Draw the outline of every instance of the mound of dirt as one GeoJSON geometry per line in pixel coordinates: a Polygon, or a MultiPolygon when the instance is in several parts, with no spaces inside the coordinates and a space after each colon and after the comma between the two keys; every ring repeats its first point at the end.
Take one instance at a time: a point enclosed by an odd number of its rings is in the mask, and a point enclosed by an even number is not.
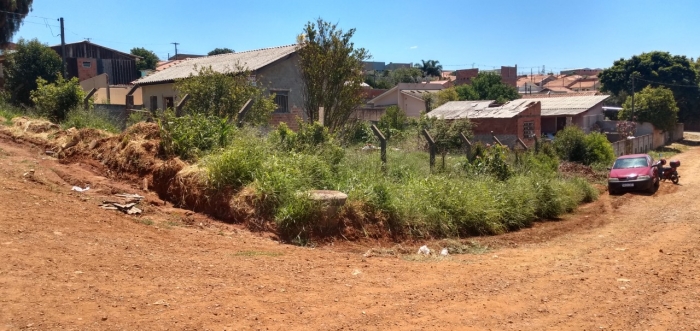
{"type": "Polygon", "coordinates": [[[60,130],[60,127],[58,125],[46,120],[36,119],[32,119],[25,117],[17,117],[12,119],[12,124],[16,127],[22,128],[24,132],[37,133],[43,133],[60,130]]]}
{"type": "Polygon", "coordinates": [[[582,177],[587,179],[593,181],[601,180],[606,178],[606,174],[604,173],[597,172],[591,167],[580,163],[564,161],[559,166],[559,172],[566,176],[575,177],[582,177]]]}

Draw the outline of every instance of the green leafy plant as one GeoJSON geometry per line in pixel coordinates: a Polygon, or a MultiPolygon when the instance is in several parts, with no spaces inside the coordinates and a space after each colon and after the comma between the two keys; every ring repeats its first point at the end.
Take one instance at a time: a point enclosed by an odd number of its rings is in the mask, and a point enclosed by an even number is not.
{"type": "Polygon", "coordinates": [[[120,132],[120,130],[116,120],[106,111],[102,110],[87,110],[79,108],[74,108],[67,113],[65,120],[61,124],[61,128],[66,129],[73,127],[77,129],[86,128],[92,128],[106,131],[114,133],[120,132]]]}
{"type": "Polygon", "coordinates": [[[31,92],[31,98],[35,105],[39,113],[54,121],[63,121],[70,110],[79,107],[85,97],[85,93],[81,87],[77,78],[66,80],[60,74],[55,83],[49,83],[42,78],[37,78],[37,89],[31,92]]]}
{"type": "Polygon", "coordinates": [[[214,116],[209,116],[197,113],[180,117],[176,117],[172,111],[166,111],[158,118],[161,140],[161,150],[167,155],[176,155],[184,159],[197,159],[213,149],[226,147],[229,144],[235,130],[235,126],[229,124],[227,120],[214,116]]]}

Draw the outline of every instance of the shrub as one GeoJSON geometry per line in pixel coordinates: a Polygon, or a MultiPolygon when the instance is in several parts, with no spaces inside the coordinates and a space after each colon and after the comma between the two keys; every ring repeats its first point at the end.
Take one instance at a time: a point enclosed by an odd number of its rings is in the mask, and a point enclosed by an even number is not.
{"type": "Polygon", "coordinates": [[[145,121],[151,118],[150,113],[145,111],[131,111],[128,117],[126,122],[126,126],[129,127],[137,123],[145,121]]]}
{"type": "Polygon", "coordinates": [[[209,116],[197,113],[180,117],[175,117],[172,111],[166,111],[158,118],[161,140],[161,150],[167,155],[176,155],[184,159],[195,159],[216,148],[221,148],[228,145],[233,134],[236,128],[225,120],[215,116],[209,116]]]}
{"type": "Polygon", "coordinates": [[[69,111],[80,106],[85,96],[85,92],[82,89],[77,78],[67,80],[60,76],[55,83],[48,83],[42,78],[37,78],[37,89],[31,92],[31,99],[34,103],[39,113],[53,121],[63,121],[66,117],[69,111]]]}
{"type": "Polygon", "coordinates": [[[77,129],[86,128],[92,128],[106,131],[114,133],[120,132],[119,126],[114,118],[110,116],[108,112],[103,110],[87,110],[80,108],[75,108],[67,113],[65,120],[61,123],[62,129],[67,129],[73,127],[77,129]]]}
{"type": "Polygon", "coordinates": [[[583,162],[586,157],[585,134],[581,129],[576,126],[568,126],[556,133],[556,137],[554,140],[554,148],[561,159],[576,162],[583,162]]]}
{"type": "Polygon", "coordinates": [[[399,139],[403,138],[403,134],[407,128],[407,124],[408,120],[406,114],[402,109],[397,106],[389,106],[379,120],[377,126],[382,132],[387,139],[391,139],[393,137],[399,139]]]}
{"type": "Polygon", "coordinates": [[[600,163],[610,165],[615,159],[615,154],[611,144],[605,134],[594,132],[587,135],[584,140],[584,143],[586,147],[586,152],[584,160],[584,163],[590,165],[600,163]]]}

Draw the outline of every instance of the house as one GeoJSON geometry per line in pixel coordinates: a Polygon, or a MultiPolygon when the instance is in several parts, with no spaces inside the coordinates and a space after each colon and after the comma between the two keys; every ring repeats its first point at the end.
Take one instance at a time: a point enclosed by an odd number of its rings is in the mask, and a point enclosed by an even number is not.
{"type": "Polygon", "coordinates": [[[541,103],[541,118],[542,132],[554,134],[562,129],[567,125],[576,125],[588,133],[593,125],[597,122],[604,119],[603,110],[603,103],[610,95],[591,95],[587,93],[570,93],[566,94],[534,95],[523,96],[523,100],[527,100],[536,101],[541,103]]]}
{"type": "MultiPolygon", "coordinates": [[[[68,78],[76,77],[81,81],[94,77],[101,74],[108,74],[109,84],[128,84],[139,77],[140,75],[136,68],[136,62],[140,57],[105,47],[85,41],[75,43],[65,44],[66,55],[65,55],[68,78]]],[[[58,45],[50,47],[62,57],[62,45],[58,45]]]]}
{"type": "Polygon", "coordinates": [[[180,53],[168,58],[168,61],[187,60],[186,59],[203,57],[207,56],[205,55],[185,54],[180,53]]]}
{"type": "Polygon", "coordinates": [[[176,81],[199,73],[197,68],[211,67],[214,71],[224,73],[235,73],[237,65],[241,65],[251,72],[251,79],[255,79],[266,89],[268,93],[276,95],[275,100],[278,106],[272,116],[271,124],[278,124],[285,121],[292,129],[297,127],[296,117],[303,117],[303,102],[301,73],[298,68],[299,58],[297,52],[297,44],[282,46],[195,58],[191,58],[137,80],[133,83],[141,88],[144,108],[151,110],[173,108],[179,101],[181,96],[177,94],[174,85],[176,81]]]}
{"type": "Polygon", "coordinates": [[[426,110],[426,103],[422,96],[428,93],[434,93],[444,89],[446,87],[441,84],[435,84],[431,83],[401,83],[369,101],[368,103],[375,107],[379,106],[383,109],[389,106],[395,105],[401,108],[405,112],[408,117],[419,117],[421,113],[426,110]]]}
{"type": "MultiPolygon", "coordinates": [[[[484,73],[492,73],[500,76],[503,83],[513,87],[517,87],[518,78],[517,71],[517,65],[513,67],[507,66],[503,66],[499,69],[487,70],[481,71],[484,73]]],[[[477,77],[479,73],[479,68],[473,68],[471,69],[462,69],[454,71],[456,78],[454,85],[458,85],[471,84],[473,78],[477,77]]]]}
{"type": "Polygon", "coordinates": [[[564,70],[560,71],[560,74],[565,75],[573,75],[592,76],[597,76],[600,72],[604,71],[602,69],[598,68],[594,69],[588,68],[576,68],[578,69],[574,69],[564,70]]]}
{"type": "Polygon", "coordinates": [[[485,143],[494,143],[493,137],[495,136],[506,146],[515,147],[519,138],[528,146],[534,145],[536,137],[540,136],[541,116],[541,104],[538,100],[526,99],[519,99],[498,105],[494,100],[472,101],[454,101],[448,102],[428,113],[428,117],[438,118],[449,120],[469,118],[473,126],[472,130],[475,140],[485,143]]]}

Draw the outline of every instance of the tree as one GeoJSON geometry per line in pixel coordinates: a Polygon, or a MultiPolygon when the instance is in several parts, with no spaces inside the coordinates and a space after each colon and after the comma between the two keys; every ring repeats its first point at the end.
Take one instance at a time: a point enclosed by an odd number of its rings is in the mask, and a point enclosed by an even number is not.
{"type": "Polygon", "coordinates": [[[666,86],[672,91],[679,110],[678,118],[685,122],[700,122],[700,93],[698,93],[698,86],[700,82],[700,77],[694,63],[685,56],[674,56],[667,52],[656,51],[633,56],[628,59],[622,59],[615,61],[612,67],[602,71],[599,75],[602,91],[611,93],[616,96],[626,92],[632,94],[632,75],[634,75],[634,92],[638,92],[649,86],[653,87],[666,86]]]}
{"type": "Polygon", "coordinates": [[[318,120],[318,113],[319,107],[324,107],[324,125],[328,127],[331,132],[338,130],[347,122],[355,108],[362,103],[363,61],[370,58],[369,53],[363,48],[356,48],[351,40],[356,30],[352,28],[346,32],[337,28],[337,24],[332,24],[319,18],[316,22],[308,22],[304,28],[303,33],[300,37],[298,52],[300,59],[299,65],[302,77],[304,101],[304,106],[307,116],[310,121],[318,120]]]}
{"type": "Polygon", "coordinates": [[[33,0],[0,0],[0,9],[2,12],[0,15],[0,46],[5,46],[10,42],[13,36],[20,28],[22,21],[31,10],[33,0]]]}
{"type": "Polygon", "coordinates": [[[387,137],[385,138],[389,139],[397,134],[399,134],[405,130],[407,126],[408,120],[406,113],[402,109],[397,106],[393,105],[386,108],[385,112],[380,118],[377,126],[383,133],[387,137]]]}
{"type": "Polygon", "coordinates": [[[456,87],[457,94],[459,95],[459,100],[495,100],[500,103],[504,103],[510,101],[521,98],[516,88],[503,83],[500,76],[492,73],[479,73],[472,81],[471,85],[461,85],[456,87]]]}
{"type": "Polygon", "coordinates": [[[650,86],[646,86],[641,92],[635,94],[634,99],[634,109],[632,109],[632,96],[628,97],[624,104],[622,109],[619,114],[619,118],[629,120],[635,119],[639,122],[648,122],[654,125],[655,128],[665,131],[673,130],[678,120],[678,114],[679,110],[671,90],[663,87],[654,88],[650,86]]]}
{"type": "Polygon", "coordinates": [[[21,38],[17,44],[16,51],[8,54],[5,69],[5,75],[6,79],[5,88],[11,95],[12,102],[16,104],[27,104],[31,105],[30,92],[37,89],[37,79],[41,78],[48,83],[52,83],[56,81],[61,72],[62,62],[61,58],[57,53],[47,46],[41,43],[36,39],[27,41],[21,38]]]}
{"type": "Polygon", "coordinates": [[[215,49],[209,52],[208,55],[209,56],[223,54],[233,53],[236,52],[232,49],[228,48],[215,48],[215,49]]]}
{"type": "Polygon", "coordinates": [[[421,64],[416,63],[413,67],[420,69],[425,77],[440,77],[442,72],[443,67],[439,63],[439,61],[434,60],[430,60],[426,61],[421,59],[421,64]]]}
{"type": "Polygon", "coordinates": [[[132,48],[130,52],[133,56],[134,55],[141,57],[141,59],[137,61],[136,65],[136,69],[140,71],[143,70],[154,70],[156,67],[159,60],[158,56],[153,52],[141,47],[136,48],[132,48]]]}
{"type": "Polygon", "coordinates": [[[392,82],[392,86],[398,85],[400,83],[418,83],[421,81],[421,77],[422,73],[420,69],[414,67],[410,68],[402,67],[403,68],[398,68],[390,72],[389,76],[392,82]]]}
{"type": "Polygon", "coordinates": [[[274,101],[274,95],[264,97],[264,89],[258,84],[251,84],[249,80],[251,73],[241,67],[234,68],[225,73],[215,71],[210,67],[202,67],[197,70],[197,75],[191,75],[187,78],[175,81],[175,88],[181,96],[187,94],[190,98],[183,108],[186,114],[202,114],[226,118],[230,121],[238,120],[237,115],[239,111],[249,99],[254,99],[254,104],[246,116],[245,121],[254,124],[266,124],[270,115],[277,107],[274,101]]]}
{"type": "Polygon", "coordinates": [[[37,89],[31,92],[31,98],[40,114],[49,118],[50,120],[59,122],[64,120],[69,111],[80,106],[86,94],[81,87],[78,78],[73,78],[69,80],[64,79],[60,73],[58,79],[53,83],[49,83],[41,77],[37,78],[37,89]]]}

